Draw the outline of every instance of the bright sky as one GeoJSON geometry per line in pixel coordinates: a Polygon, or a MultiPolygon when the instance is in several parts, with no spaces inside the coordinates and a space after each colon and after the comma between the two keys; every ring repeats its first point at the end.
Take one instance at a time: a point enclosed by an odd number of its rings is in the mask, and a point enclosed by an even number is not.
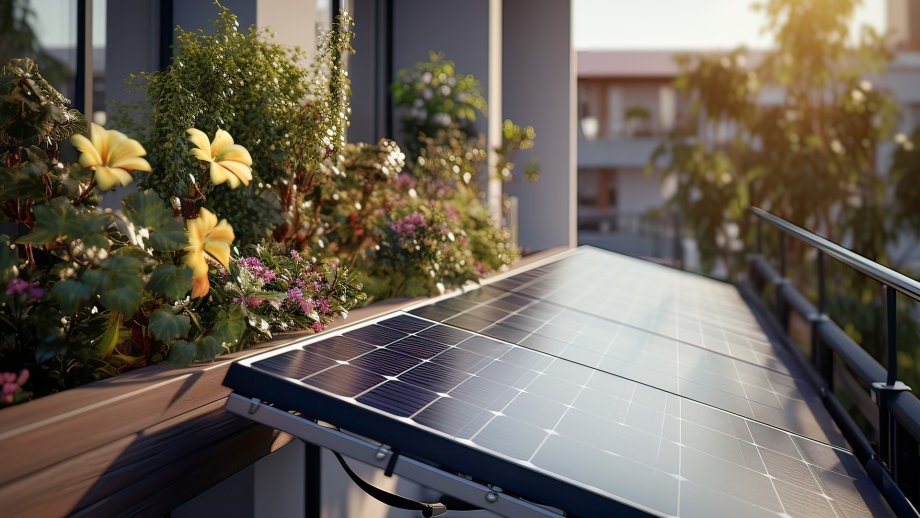
{"type": "MultiPolygon", "coordinates": [[[[763,15],[750,10],[751,0],[573,0],[574,45],[577,50],[630,48],[636,49],[730,48],[743,44],[752,48],[763,48],[771,45],[770,39],[760,34],[764,21],[763,15]]],[[[885,0],[864,0],[856,15],[856,26],[868,24],[883,32],[885,26],[885,0]]]]}
{"type": "MultiPolygon", "coordinates": [[[[574,44],[576,49],[630,48],[634,49],[731,48],[741,44],[754,48],[763,48],[770,45],[770,39],[760,34],[764,16],[749,9],[754,0],[573,0],[574,44]]],[[[76,40],[75,27],[76,3],[71,0],[32,0],[32,4],[38,15],[36,29],[43,44],[50,47],[73,46],[76,40]]],[[[885,0],[864,0],[856,15],[856,24],[870,24],[880,31],[885,29],[885,0]]],[[[105,9],[94,9],[94,43],[98,46],[105,45],[105,9]]],[[[329,0],[316,0],[321,5],[329,0]]]]}

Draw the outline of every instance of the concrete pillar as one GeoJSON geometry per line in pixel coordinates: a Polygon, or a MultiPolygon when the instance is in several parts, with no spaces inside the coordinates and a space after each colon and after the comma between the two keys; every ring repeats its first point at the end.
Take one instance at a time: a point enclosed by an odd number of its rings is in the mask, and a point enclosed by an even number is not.
{"type": "Polygon", "coordinates": [[[519,198],[520,246],[526,250],[537,250],[560,246],[576,246],[576,107],[575,56],[572,46],[571,0],[503,0],[503,116],[524,125],[533,125],[536,131],[535,148],[519,154],[518,163],[524,164],[535,156],[541,165],[541,178],[535,183],[517,182],[506,187],[507,192],[519,198]]]}
{"type": "Polygon", "coordinates": [[[317,33],[317,15],[316,0],[277,1],[261,0],[256,5],[256,24],[260,27],[268,27],[275,35],[274,41],[283,45],[300,48],[306,52],[307,63],[303,65],[308,65],[315,53],[317,33]]]}

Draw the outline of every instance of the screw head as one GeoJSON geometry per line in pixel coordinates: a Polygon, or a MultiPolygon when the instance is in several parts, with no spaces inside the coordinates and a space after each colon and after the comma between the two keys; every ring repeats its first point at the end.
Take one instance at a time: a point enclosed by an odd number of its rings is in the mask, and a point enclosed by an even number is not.
{"type": "Polygon", "coordinates": [[[489,492],[485,494],[485,498],[486,502],[491,503],[495,503],[497,502],[499,498],[498,494],[492,491],[489,491],[489,492]]]}
{"type": "Polygon", "coordinates": [[[376,452],[374,457],[378,460],[382,460],[386,458],[389,453],[389,451],[385,446],[381,446],[376,452]]]}

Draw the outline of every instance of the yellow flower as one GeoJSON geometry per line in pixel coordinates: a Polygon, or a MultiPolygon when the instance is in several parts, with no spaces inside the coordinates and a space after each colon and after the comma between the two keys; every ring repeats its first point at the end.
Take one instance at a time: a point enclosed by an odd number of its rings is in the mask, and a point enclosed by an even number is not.
{"type": "Polygon", "coordinates": [[[242,146],[235,144],[230,134],[222,129],[218,129],[213,141],[209,142],[206,134],[196,128],[189,128],[187,132],[189,139],[195,146],[190,153],[203,162],[210,162],[210,178],[212,183],[216,185],[229,181],[231,188],[235,188],[241,184],[248,185],[252,178],[251,168],[252,159],[248,151],[242,146]]]}
{"type": "Polygon", "coordinates": [[[224,218],[219,224],[215,215],[206,209],[202,208],[198,217],[187,221],[187,227],[189,242],[189,246],[185,249],[187,253],[185,260],[186,265],[193,270],[193,281],[192,298],[198,298],[206,295],[210,287],[208,277],[208,259],[215,260],[229,270],[230,254],[230,245],[235,238],[233,228],[224,218]]]}
{"type": "Polygon", "coordinates": [[[97,184],[102,190],[107,190],[117,185],[126,186],[133,180],[130,171],[138,170],[150,172],[151,168],[150,164],[142,157],[146,155],[146,151],[138,141],[129,138],[118,130],[106,130],[103,126],[93,123],[91,133],[91,140],[79,134],[71,136],[71,142],[81,153],[79,163],[84,167],[95,170],[94,178],[97,184]]]}

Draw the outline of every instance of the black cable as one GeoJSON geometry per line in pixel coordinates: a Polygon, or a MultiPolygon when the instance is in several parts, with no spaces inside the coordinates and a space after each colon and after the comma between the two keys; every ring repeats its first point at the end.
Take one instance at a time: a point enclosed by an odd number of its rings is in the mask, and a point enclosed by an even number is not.
{"type": "Polygon", "coordinates": [[[452,510],[461,511],[479,510],[480,508],[448,496],[442,497],[440,502],[428,503],[420,502],[395,494],[385,491],[365,481],[353,471],[342,456],[337,451],[332,451],[345,472],[355,484],[373,498],[391,507],[409,510],[419,510],[425,518],[442,515],[448,511],[448,502],[452,510]]]}

